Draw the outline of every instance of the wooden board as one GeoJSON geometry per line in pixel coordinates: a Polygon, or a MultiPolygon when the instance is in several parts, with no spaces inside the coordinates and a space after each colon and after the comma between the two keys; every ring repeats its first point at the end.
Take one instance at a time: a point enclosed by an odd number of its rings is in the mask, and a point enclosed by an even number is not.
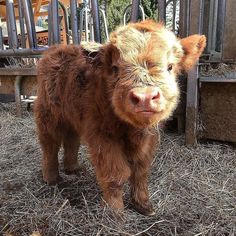
{"type": "MultiPolygon", "coordinates": [[[[21,95],[34,96],[36,95],[37,87],[37,81],[36,76],[25,76],[22,81],[21,86],[21,95]]],[[[0,94],[14,94],[14,84],[16,76],[2,76],[1,74],[0,79],[0,94]]]]}
{"type": "Polygon", "coordinates": [[[201,106],[200,104],[201,112],[201,117],[200,117],[203,129],[201,134],[202,138],[217,140],[232,142],[236,142],[236,95],[235,97],[236,91],[236,83],[213,83],[202,83],[201,92],[201,106]],[[227,90],[227,96],[225,95],[227,90]]]}

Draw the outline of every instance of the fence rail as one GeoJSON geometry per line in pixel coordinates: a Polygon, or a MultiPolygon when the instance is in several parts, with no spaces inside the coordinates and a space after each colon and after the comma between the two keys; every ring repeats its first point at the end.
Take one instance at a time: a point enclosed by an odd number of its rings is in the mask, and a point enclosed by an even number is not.
{"type": "MultiPolygon", "coordinates": [[[[84,0],[82,9],[79,8],[77,0],[70,0],[68,7],[58,0],[50,0],[48,6],[48,12],[45,14],[48,18],[48,26],[47,35],[48,41],[47,45],[42,46],[37,43],[37,35],[35,21],[36,17],[33,12],[34,4],[32,4],[31,0],[15,0],[15,3],[11,0],[6,0],[5,6],[0,6],[6,8],[6,17],[8,36],[6,41],[3,36],[1,26],[0,29],[0,57],[17,56],[32,56],[39,55],[49,47],[54,44],[66,43],[67,44],[73,43],[74,44],[79,44],[83,38],[83,34],[85,34],[85,40],[92,40],[100,43],[102,41],[101,36],[101,25],[105,25],[105,37],[108,41],[108,35],[106,15],[105,11],[99,8],[98,0],[84,0]],[[62,43],[61,36],[62,32],[65,36],[65,40],[62,43]],[[16,5],[18,9],[18,14],[16,17],[15,10],[16,5]],[[16,21],[19,26],[19,33],[17,31],[16,21]],[[7,50],[3,43],[7,41],[7,50]],[[100,24],[102,20],[104,24],[100,24]],[[69,19],[69,12],[70,14],[70,22],[69,19]],[[64,29],[61,26],[63,23],[64,29]]],[[[167,18],[166,15],[166,8],[171,4],[173,4],[172,13],[174,17],[172,24],[173,30],[176,30],[176,22],[175,17],[177,13],[176,8],[179,1],[175,0],[158,0],[157,10],[158,20],[165,23],[167,18]]],[[[141,8],[142,18],[143,20],[145,18],[145,14],[141,5],[141,1],[137,0],[132,0],[131,7],[126,9],[130,12],[130,21],[134,22],[138,20],[141,8]]],[[[0,2],[1,5],[4,2],[0,2]]]]}

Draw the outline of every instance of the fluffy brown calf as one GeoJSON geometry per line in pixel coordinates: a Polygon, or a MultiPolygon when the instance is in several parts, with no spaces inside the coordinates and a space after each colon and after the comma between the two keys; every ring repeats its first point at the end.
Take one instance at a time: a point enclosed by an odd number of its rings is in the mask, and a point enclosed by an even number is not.
{"type": "Polygon", "coordinates": [[[147,215],[154,214],[154,210],[149,200],[148,185],[147,180],[150,167],[155,150],[159,142],[159,136],[154,130],[160,121],[169,117],[177,104],[179,96],[179,91],[176,79],[177,74],[182,70],[189,70],[197,60],[204,49],[206,40],[204,36],[194,35],[181,40],[176,38],[174,34],[166,29],[161,25],[151,21],[144,21],[119,28],[111,34],[110,43],[100,46],[94,51],[81,46],[54,46],[45,53],[38,66],[38,97],[35,107],[35,115],[40,143],[43,153],[43,179],[49,184],[54,184],[59,180],[58,163],[58,152],[62,143],[64,150],[64,170],[71,174],[78,169],[77,155],[80,142],[86,143],[89,148],[91,161],[95,169],[97,180],[102,190],[105,201],[112,207],[116,209],[123,209],[122,188],[125,182],[129,180],[131,187],[131,197],[134,207],[140,212],[147,215]]]}

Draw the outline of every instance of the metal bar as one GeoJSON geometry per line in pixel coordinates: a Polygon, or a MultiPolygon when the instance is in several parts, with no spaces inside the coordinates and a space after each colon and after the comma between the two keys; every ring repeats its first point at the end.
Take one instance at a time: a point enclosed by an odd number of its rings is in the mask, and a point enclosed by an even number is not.
{"type": "Polygon", "coordinates": [[[73,44],[79,44],[79,41],[78,26],[77,9],[77,1],[75,0],[70,0],[70,4],[71,16],[71,22],[72,36],[73,44]]]}
{"type": "Polygon", "coordinates": [[[3,50],[4,49],[3,44],[3,36],[2,27],[0,27],[0,50],[3,50]]]}
{"type": "Polygon", "coordinates": [[[64,17],[65,25],[66,36],[67,44],[69,44],[69,22],[68,18],[69,19],[67,11],[63,3],[59,1],[59,4],[62,9],[64,17]]]}
{"type": "Polygon", "coordinates": [[[236,59],[236,40],[235,42],[236,34],[236,26],[235,28],[236,16],[235,12],[236,6],[236,1],[234,0],[227,0],[225,3],[225,11],[224,28],[222,48],[222,60],[226,61],[227,60],[233,60],[235,63],[236,59]]]}
{"type": "Polygon", "coordinates": [[[198,31],[197,30],[198,34],[202,34],[203,30],[203,26],[204,14],[204,0],[199,0],[199,16],[198,31]]]}
{"type": "Polygon", "coordinates": [[[86,6],[85,11],[85,17],[84,21],[85,27],[85,39],[88,43],[89,39],[89,35],[88,32],[89,28],[88,23],[89,25],[88,18],[88,14],[89,10],[86,6]]]}
{"type": "Polygon", "coordinates": [[[176,7],[177,1],[175,0],[173,0],[173,14],[172,25],[172,29],[174,33],[175,31],[175,27],[176,21],[175,23],[176,19],[176,7]]]}
{"type": "Polygon", "coordinates": [[[52,22],[53,38],[53,44],[59,44],[60,42],[60,34],[59,17],[58,4],[58,0],[53,0],[51,1],[52,15],[52,22]]]}
{"type": "MultiPolygon", "coordinates": [[[[6,21],[7,27],[8,35],[10,35],[10,31],[9,33],[10,29],[10,23],[9,16],[10,15],[6,14],[6,21]]],[[[8,42],[9,48],[12,48],[12,44],[11,37],[8,37],[8,42]]]]}
{"type": "Polygon", "coordinates": [[[214,19],[213,17],[212,33],[212,49],[215,50],[216,46],[216,37],[217,23],[218,23],[217,20],[218,16],[217,18],[218,10],[218,0],[215,0],[214,3],[214,10],[213,15],[214,19]]]}
{"type": "Polygon", "coordinates": [[[21,82],[23,77],[18,75],[17,77],[16,75],[14,86],[15,90],[15,94],[16,110],[16,114],[18,117],[22,117],[22,113],[21,100],[21,91],[20,93],[21,87],[21,82]]]}
{"type": "Polygon", "coordinates": [[[186,25],[185,32],[186,36],[189,36],[190,34],[190,0],[186,0],[185,4],[186,10],[186,17],[185,15],[186,25]]]}
{"type": "Polygon", "coordinates": [[[107,22],[106,18],[105,11],[101,9],[100,11],[102,15],[102,18],[104,23],[105,33],[106,39],[108,42],[109,38],[109,34],[108,31],[107,22]]]}
{"type": "Polygon", "coordinates": [[[129,8],[133,5],[128,5],[125,9],[123,15],[123,23],[125,26],[127,22],[126,18],[129,8]]]}
{"type": "Polygon", "coordinates": [[[34,68],[0,68],[0,75],[3,76],[15,76],[13,75],[18,76],[16,75],[25,76],[36,76],[37,74],[37,72],[36,67],[32,67],[34,68]]]}
{"type": "Polygon", "coordinates": [[[87,1],[89,2],[85,5],[85,9],[88,9],[88,11],[85,11],[85,27],[88,27],[86,28],[88,29],[85,28],[85,33],[86,31],[87,30],[87,33],[89,28],[89,34],[86,35],[87,39],[93,42],[95,41],[94,36],[94,27],[93,18],[91,14],[91,10],[90,10],[92,6],[91,5],[91,1],[87,1]],[[87,5],[88,7],[88,8],[86,7],[87,5]]]}
{"type": "Polygon", "coordinates": [[[83,31],[84,21],[84,16],[85,8],[84,8],[80,11],[80,15],[79,28],[79,44],[81,42],[82,38],[83,31]]]}
{"type": "Polygon", "coordinates": [[[180,4],[179,11],[179,30],[178,35],[181,39],[182,38],[185,36],[185,22],[184,18],[186,14],[186,10],[184,6],[185,6],[185,1],[187,0],[183,0],[178,3],[180,4]]]}
{"type": "Polygon", "coordinates": [[[101,37],[100,22],[99,11],[98,0],[91,0],[91,6],[93,22],[94,30],[94,36],[95,42],[101,43],[101,37]]]}
{"type": "Polygon", "coordinates": [[[216,23],[217,23],[216,18],[217,11],[216,6],[219,6],[216,4],[216,0],[210,0],[209,12],[209,16],[208,33],[208,37],[207,52],[209,52],[209,53],[213,50],[215,50],[215,45],[216,23]]]}
{"type": "Polygon", "coordinates": [[[158,21],[160,21],[164,23],[165,25],[166,21],[166,1],[164,0],[159,0],[158,3],[158,21]]]}
{"type": "Polygon", "coordinates": [[[197,142],[197,121],[198,101],[198,79],[199,73],[198,66],[195,66],[189,73],[188,71],[187,88],[186,108],[186,128],[185,133],[186,137],[186,144],[189,145],[195,145],[197,142]]]}
{"type": "Polygon", "coordinates": [[[53,43],[53,33],[52,18],[52,10],[51,3],[49,3],[48,6],[48,44],[50,47],[53,43]]]}
{"type": "Polygon", "coordinates": [[[10,48],[16,49],[18,46],[17,31],[16,24],[16,20],[14,10],[14,4],[13,0],[6,0],[6,9],[7,17],[8,21],[9,21],[7,25],[8,31],[8,36],[9,44],[10,48]]]}
{"type": "Polygon", "coordinates": [[[40,55],[49,48],[43,48],[31,49],[27,48],[25,49],[14,49],[4,50],[0,50],[0,57],[15,56],[27,56],[40,55]]]}
{"type": "Polygon", "coordinates": [[[222,83],[227,82],[227,83],[231,82],[229,83],[236,83],[236,73],[232,72],[227,75],[223,76],[203,76],[199,78],[199,81],[202,82],[206,82],[215,83],[213,82],[222,83]]]}
{"type": "Polygon", "coordinates": [[[168,0],[166,3],[166,7],[172,2],[175,0],[168,0]]]}
{"type": "Polygon", "coordinates": [[[220,0],[222,1],[218,1],[218,14],[217,21],[216,38],[216,51],[222,53],[222,49],[223,35],[224,27],[225,11],[225,0],[220,0]]]}
{"type": "Polygon", "coordinates": [[[20,34],[21,40],[21,47],[26,48],[26,42],[25,31],[24,24],[23,9],[22,0],[18,0],[18,8],[19,18],[20,28],[21,36],[20,34]]]}
{"type": "Polygon", "coordinates": [[[139,4],[139,8],[141,12],[142,18],[142,20],[145,20],[145,15],[144,8],[140,5],[139,4]]]}
{"type": "Polygon", "coordinates": [[[190,1],[188,0],[183,0],[179,1],[180,6],[179,15],[179,36],[182,38],[187,37],[189,34],[189,25],[190,11],[189,4],[190,6],[190,1]]]}
{"type": "Polygon", "coordinates": [[[30,0],[24,0],[23,2],[23,6],[25,19],[27,31],[28,39],[30,48],[37,48],[37,44],[36,33],[34,19],[33,14],[33,10],[32,5],[30,0]]]}
{"type": "Polygon", "coordinates": [[[207,13],[209,14],[208,28],[207,37],[208,41],[207,46],[207,52],[210,53],[212,48],[212,32],[213,16],[213,1],[215,0],[210,0],[209,4],[209,8],[207,13]]]}
{"type": "Polygon", "coordinates": [[[138,21],[138,17],[139,9],[140,0],[132,0],[131,15],[131,20],[129,21],[133,22],[137,22],[138,21]]]}
{"type": "Polygon", "coordinates": [[[95,41],[94,38],[94,29],[92,19],[91,17],[90,30],[89,28],[90,32],[90,39],[93,43],[95,41]]]}
{"type": "Polygon", "coordinates": [[[93,43],[94,41],[94,30],[93,23],[93,19],[90,13],[89,15],[89,20],[90,24],[89,25],[90,39],[93,43]]]}
{"type": "MultiPolygon", "coordinates": [[[[197,124],[198,118],[197,120],[198,104],[198,88],[199,68],[197,64],[192,70],[188,72],[187,87],[186,109],[186,144],[189,145],[195,145],[197,142],[197,124]]],[[[191,1],[189,7],[189,34],[197,34],[201,33],[202,20],[203,14],[202,8],[203,4],[202,0],[198,0],[200,1],[191,1]]]]}

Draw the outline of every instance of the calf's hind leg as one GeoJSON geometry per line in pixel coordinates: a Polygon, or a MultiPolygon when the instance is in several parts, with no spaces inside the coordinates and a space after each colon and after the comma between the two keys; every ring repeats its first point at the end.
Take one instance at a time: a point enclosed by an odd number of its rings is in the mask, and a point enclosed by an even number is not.
{"type": "Polygon", "coordinates": [[[67,130],[67,132],[65,132],[63,138],[64,156],[64,169],[66,174],[75,174],[77,173],[79,168],[78,161],[77,157],[80,144],[80,142],[79,137],[75,131],[71,130],[67,130]]]}

